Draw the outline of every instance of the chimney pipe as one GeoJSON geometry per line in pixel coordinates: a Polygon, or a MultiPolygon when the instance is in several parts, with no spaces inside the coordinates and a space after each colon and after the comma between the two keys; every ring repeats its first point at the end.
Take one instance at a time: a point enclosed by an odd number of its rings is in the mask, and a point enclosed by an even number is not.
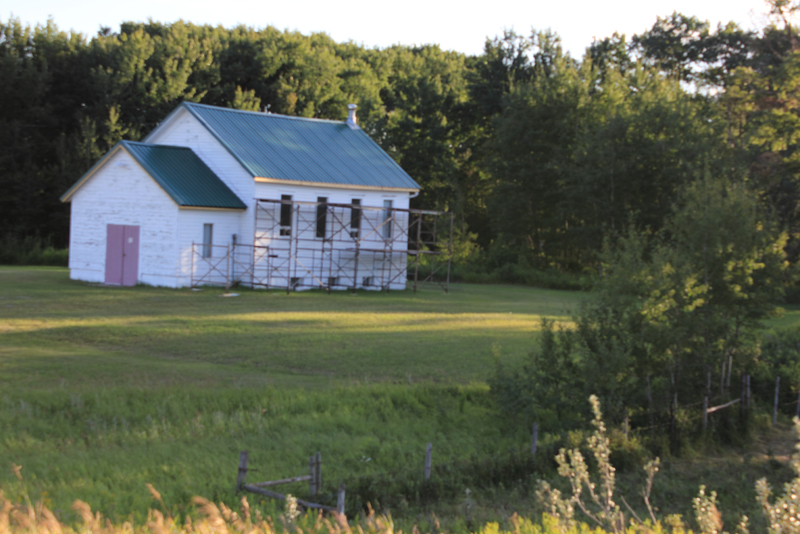
{"type": "Polygon", "coordinates": [[[348,109],[349,113],[348,114],[347,125],[352,129],[357,129],[359,128],[357,124],[356,110],[358,106],[355,104],[349,104],[348,109]]]}

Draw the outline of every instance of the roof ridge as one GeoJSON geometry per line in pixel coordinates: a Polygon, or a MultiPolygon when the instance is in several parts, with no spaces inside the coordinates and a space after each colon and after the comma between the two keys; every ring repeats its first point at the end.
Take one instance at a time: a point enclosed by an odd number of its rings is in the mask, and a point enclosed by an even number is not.
{"type": "Polygon", "coordinates": [[[147,147],[153,147],[175,149],[188,150],[193,151],[192,148],[184,146],[176,145],[157,144],[153,143],[147,143],[139,141],[125,140],[121,140],[117,143],[120,143],[124,145],[129,144],[147,147]]]}
{"type": "Polygon", "coordinates": [[[346,120],[341,120],[341,121],[329,119],[302,117],[273,113],[270,112],[266,113],[259,111],[241,110],[237,109],[192,102],[187,102],[185,101],[181,104],[190,107],[202,107],[220,111],[252,115],[267,118],[286,119],[291,120],[326,123],[328,124],[347,125],[346,120]]]}

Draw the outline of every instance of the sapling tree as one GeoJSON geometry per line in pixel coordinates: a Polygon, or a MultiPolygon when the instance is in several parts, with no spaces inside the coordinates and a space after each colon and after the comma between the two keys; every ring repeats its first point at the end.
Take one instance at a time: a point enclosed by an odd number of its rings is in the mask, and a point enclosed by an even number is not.
{"type": "Polygon", "coordinates": [[[619,403],[632,407],[641,406],[648,376],[660,385],[661,404],[673,411],[679,402],[697,402],[707,393],[709,370],[717,375],[724,361],[730,374],[731,364],[739,368],[746,364],[752,353],[758,328],[775,310],[781,296],[787,268],[784,251],[786,235],[777,231],[755,196],[745,184],[705,178],[686,188],[662,232],[652,235],[632,229],[606,250],[596,298],[583,308],[576,319],[585,363],[594,382],[602,387],[598,392],[614,410],[619,403]]]}
{"type": "Polygon", "coordinates": [[[633,224],[618,240],[606,242],[600,276],[592,298],[588,299],[573,318],[577,326],[573,331],[556,331],[545,326],[540,349],[532,353],[528,366],[514,373],[500,366],[492,387],[506,410],[546,419],[549,414],[558,413],[558,424],[568,424],[571,419],[562,416],[579,412],[580,394],[595,393],[602,401],[610,421],[619,423],[628,411],[651,412],[651,421],[666,413],[673,429],[680,406],[701,401],[708,394],[727,394],[727,390],[709,392],[709,375],[719,376],[724,366],[729,377],[734,369],[743,369],[757,352],[757,334],[763,320],[772,316],[781,297],[788,267],[784,251],[787,236],[776,229],[756,196],[744,183],[706,177],[683,189],[682,194],[663,230],[656,233],[638,230],[633,224]]]}

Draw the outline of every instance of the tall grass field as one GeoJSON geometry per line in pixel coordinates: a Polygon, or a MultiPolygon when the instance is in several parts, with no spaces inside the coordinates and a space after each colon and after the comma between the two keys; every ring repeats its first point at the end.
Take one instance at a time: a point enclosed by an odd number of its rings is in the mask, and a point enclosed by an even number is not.
{"type": "MultiPolygon", "coordinates": [[[[143,521],[154,503],[147,483],[159,490],[167,513],[177,517],[193,513],[193,495],[238,507],[235,486],[239,451],[250,451],[249,482],[307,475],[309,456],[320,450],[323,461],[323,486],[318,501],[333,505],[340,482],[363,500],[348,497],[348,513],[358,512],[364,502],[435,530],[434,520],[425,509],[469,519],[479,498],[488,519],[511,516],[511,502],[532,502],[533,471],[552,463],[553,439],[543,429],[539,457],[530,458],[530,427],[498,415],[486,384],[497,355],[507,361],[523,358],[535,345],[542,317],[569,326],[569,317],[586,293],[494,285],[452,285],[449,294],[434,286],[417,292],[291,293],[235,289],[239,296],[223,296],[223,289],[117,288],[69,280],[67,269],[50,267],[0,267],[0,488],[12,502],[41,501],[61,522],[74,523],[79,515],[70,505],[79,498],[114,521],[143,521]],[[422,478],[426,443],[432,443],[434,476],[426,483],[422,478]]],[[[280,513],[284,504],[249,494],[249,501],[267,513],[280,513]]],[[[783,329],[800,323],[800,312],[789,310],[775,325],[783,329]]],[[[277,489],[309,499],[306,482],[277,489]]]]}

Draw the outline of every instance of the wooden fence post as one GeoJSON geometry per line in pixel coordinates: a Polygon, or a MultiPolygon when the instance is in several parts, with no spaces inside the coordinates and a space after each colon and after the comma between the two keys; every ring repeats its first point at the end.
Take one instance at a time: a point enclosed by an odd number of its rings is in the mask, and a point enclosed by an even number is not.
{"type": "Polygon", "coordinates": [[[799,384],[798,397],[796,413],[796,417],[800,418],[800,386],[799,384]]]}
{"type": "Polygon", "coordinates": [[[345,484],[340,484],[337,494],[337,513],[343,515],[345,511],[345,484]]]}
{"type": "Polygon", "coordinates": [[[772,425],[775,426],[777,421],[777,414],[779,397],[780,379],[779,375],[776,380],[775,395],[774,399],[773,418],[772,425]]]}
{"type": "Polygon", "coordinates": [[[720,388],[720,394],[721,396],[724,392],[724,383],[726,368],[726,363],[723,359],[721,370],[720,381],[719,390],[720,388]]]}
{"type": "Polygon", "coordinates": [[[653,404],[651,391],[650,380],[650,373],[647,373],[647,387],[646,391],[648,400],[648,404],[649,420],[651,428],[651,433],[655,425],[654,421],[653,404]]]}
{"type": "Polygon", "coordinates": [[[742,399],[739,405],[740,414],[740,418],[744,418],[746,413],[745,411],[746,401],[746,374],[741,374],[741,389],[740,398],[742,399]]]}
{"type": "Polygon", "coordinates": [[[229,291],[232,284],[231,279],[231,253],[230,244],[228,244],[226,254],[226,281],[225,283],[226,293],[229,291]]]}
{"type": "Polygon", "coordinates": [[[703,429],[704,433],[707,429],[708,423],[708,396],[706,396],[705,398],[704,396],[703,407],[703,429]]]}
{"type": "Polygon", "coordinates": [[[750,380],[751,376],[748,374],[746,378],[747,398],[747,409],[749,412],[751,405],[751,385],[750,380]]]}
{"type": "Polygon", "coordinates": [[[321,463],[322,465],[321,456],[321,452],[317,451],[315,461],[316,467],[315,465],[316,483],[316,488],[318,493],[321,493],[322,489],[322,484],[321,463]]]}
{"type": "Polygon", "coordinates": [[[728,356],[728,381],[726,389],[730,392],[731,388],[731,374],[733,371],[733,356],[728,356]]]}
{"type": "Polygon", "coordinates": [[[432,443],[428,443],[426,450],[425,465],[424,474],[425,480],[430,480],[431,470],[432,446],[432,443]]]}
{"type": "Polygon", "coordinates": [[[309,481],[310,486],[309,490],[312,497],[316,495],[317,491],[316,484],[316,467],[315,456],[311,455],[309,458],[309,469],[310,483],[309,481]]]}
{"type": "Polygon", "coordinates": [[[733,356],[731,355],[728,360],[727,378],[726,381],[726,390],[730,392],[730,385],[732,370],[733,360],[733,356]]]}
{"type": "Polygon", "coordinates": [[[241,451],[240,453],[238,470],[236,486],[236,491],[239,492],[244,485],[246,480],[246,475],[248,467],[249,455],[249,451],[241,451]]]}
{"type": "Polygon", "coordinates": [[[532,448],[531,446],[532,455],[535,456],[537,451],[538,443],[538,422],[534,422],[532,428],[532,448]]]}

